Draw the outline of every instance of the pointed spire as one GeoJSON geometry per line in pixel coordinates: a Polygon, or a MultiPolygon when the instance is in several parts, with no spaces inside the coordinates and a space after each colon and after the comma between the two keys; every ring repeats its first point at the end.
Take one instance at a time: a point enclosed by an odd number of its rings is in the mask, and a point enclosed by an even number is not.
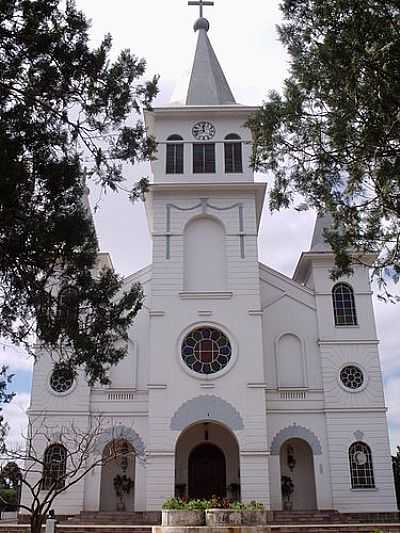
{"type": "Polygon", "coordinates": [[[316,252],[320,251],[324,252],[328,251],[332,251],[331,247],[324,237],[324,229],[331,229],[334,225],[333,216],[328,212],[323,215],[317,214],[317,218],[315,224],[310,251],[314,251],[316,252]]]}
{"type": "Polygon", "coordinates": [[[201,16],[196,22],[194,26],[194,31],[199,32],[193,67],[186,99],[186,105],[226,105],[235,104],[236,102],[207,35],[210,26],[208,20],[201,16]]]}

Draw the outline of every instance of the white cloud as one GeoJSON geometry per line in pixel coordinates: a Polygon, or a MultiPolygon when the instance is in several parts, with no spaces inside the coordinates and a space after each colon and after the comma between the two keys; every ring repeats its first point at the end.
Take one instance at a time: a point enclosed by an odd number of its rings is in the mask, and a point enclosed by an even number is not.
{"type": "Polygon", "coordinates": [[[0,366],[4,365],[8,366],[10,371],[12,372],[20,370],[32,370],[34,359],[33,361],[33,357],[29,356],[22,348],[18,347],[14,347],[8,344],[3,341],[0,345],[0,366]]]}
{"type": "Polygon", "coordinates": [[[26,413],[28,407],[30,402],[30,394],[26,393],[18,393],[9,404],[3,406],[2,414],[9,425],[9,431],[7,435],[6,441],[11,445],[22,441],[23,437],[26,433],[28,419],[26,413]]]}

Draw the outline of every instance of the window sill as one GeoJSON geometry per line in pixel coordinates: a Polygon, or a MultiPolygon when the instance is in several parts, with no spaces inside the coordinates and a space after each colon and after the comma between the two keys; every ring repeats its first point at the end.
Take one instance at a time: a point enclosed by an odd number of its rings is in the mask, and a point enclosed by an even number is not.
{"type": "Polygon", "coordinates": [[[374,487],[376,488],[354,488],[350,489],[352,493],[353,492],[377,492],[378,490],[378,488],[374,487]]]}
{"type": "Polygon", "coordinates": [[[351,329],[356,329],[361,327],[358,325],[335,325],[336,328],[340,328],[340,329],[344,328],[351,329]]]}

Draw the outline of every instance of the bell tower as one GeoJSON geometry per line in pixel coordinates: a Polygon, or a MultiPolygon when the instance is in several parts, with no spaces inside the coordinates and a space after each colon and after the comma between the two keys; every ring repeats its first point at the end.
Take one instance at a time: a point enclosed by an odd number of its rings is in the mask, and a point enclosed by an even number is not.
{"type": "Polygon", "coordinates": [[[180,102],[153,109],[145,115],[148,132],[155,137],[158,145],[157,159],[152,162],[153,179],[146,200],[147,213],[153,241],[153,256],[149,366],[149,425],[147,475],[147,500],[149,509],[158,509],[166,498],[175,495],[192,497],[199,494],[197,479],[203,479],[202,462],[215,464],[214,472],[225,471],[226,479],[211,479],[210,486],[201,488],[203,498],[217,490],[220,495],[248,501],[257,500],[269,504],[266,421],[264,384],[262,325],[260,315],[260,298],[257,236],[266,185],[256,182],[249,164],[251,135],[244,123],[256,108],[237,104],[208,36],[210,24],[202,15],[203,8],[213,2],[188,2],[200,7],[200,17],[194,24],[197,42],[193,66],[186,93],[180,102]],[[217,458],[224,457],[225,467],[217,458]]]}

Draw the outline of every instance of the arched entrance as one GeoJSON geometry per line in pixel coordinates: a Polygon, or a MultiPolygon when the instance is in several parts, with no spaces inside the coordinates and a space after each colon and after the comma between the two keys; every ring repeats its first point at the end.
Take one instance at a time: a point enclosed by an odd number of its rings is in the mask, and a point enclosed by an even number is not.
{"type": "Polygon", "coordinates": [[[284,442],[281,447],[280,454],[280,460],[283,508],[290,510],[313,510],[317,509],[314,466],[313,453],[311,447],[305,440],[298,438],[293,438],[284,442]],[[283,489],[283,485],[292,486],[292,493],[289,495],[287,490],[283,489]]]}
{"type": "Polygon", "coordinates": [[[106,511],[110,512],[117,511],[134,511],[135,485],[135,451],[132,445],[126,439],[118,439],[112,441],[105,446],[102,456],[103,462],[101,474],[100,507],[100,511],[106,511]]]}
{"type": "Polygon", "coordinates": [[[204,443],[194,448],[189,456],[188,475],[188,494],[189,498],[209,498],[211,494],[225,499],[227,493],[226,476],[226,463],[225,456],[221,449],[213,444],[209,443],[204,443]]]}
{"type": "Polygon", "coordinates": [[[223,425],[215,422],[200,422],[188,427],[180,436],[176,444],[175,461],[175,496],[195,498],[210,498],[214,495],[221,497],[226,497],[236,500],[240,500],[240,464],[238,443],[233,433],[223,425]]]}

